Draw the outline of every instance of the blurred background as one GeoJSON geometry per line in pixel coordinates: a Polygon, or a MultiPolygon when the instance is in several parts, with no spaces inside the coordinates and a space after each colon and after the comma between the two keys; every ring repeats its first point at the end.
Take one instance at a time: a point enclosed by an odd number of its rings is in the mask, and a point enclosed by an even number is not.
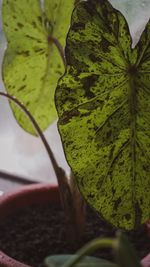
{"type": "MultiPolygon", "coordinates": [[[[0,170],[26,177],[32,180],[56,183],[56,179],[53,170],[46,152],[40,139],[36,137],[34,137],[22,130],[15,120],[8,104],[7,100],[0,98],[0,170]]],[[[115,8],[119,9],[125,16],[128,22],[133,41],[133,46],[137,43],[140,37],[142,31],[150,16],[150,0],[111,0],[111,2],[115,8]]],[[[55,122],[45,131],[45,135],[60,165],[69,173],[69,168],[65,160],[65,159],[60,139],[57,129],[57,122],[55,122]]],[[[0,12],[0,67],[2,64],[3,57],[6,47],[6,43],[4,34],[2,28],[2,18],[0,12]]],[[[3,84],[1,74],[0,76],[0,90],[4,90],[4,86],[3,84]]],[[[2,0],[0,0],[0,11],[1,13],[2,0]]],[[[0,178],[0,189],[1,191],[2,181],[0,178]]]]}

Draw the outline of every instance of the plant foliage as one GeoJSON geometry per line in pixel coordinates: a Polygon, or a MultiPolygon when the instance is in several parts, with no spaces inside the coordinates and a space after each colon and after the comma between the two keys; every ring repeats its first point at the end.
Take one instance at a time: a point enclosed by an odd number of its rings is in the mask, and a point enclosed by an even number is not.
{"type": "Polygon", "coordinates": [[[148,22],[139,42],[133,50],[132,46],[132,42],[127,23],[124,17],[119,11],[115,10],[107,0],[90,0],[79,3],[73,13],[72,22],[68,36],[66,50],[67,69],[64,76],[59,82],[56,92],[56,103],[59,117],[59,121],[58,125],[67,159],[77,180],[81,192],[89,204],[103,216],[108,221],[119,228],[132,229],[147,221],[150,217],[150,101],[150,22],[148,22]]]}
{"type": "Polygon", "coordinates": [[[104,238],[102,239],[98,238],[91,241],[82,247],[81,249],[77,251],[75,255],[57,255],[49,256],[45,259],[45,263],[47,267],[54,267],[52,266],[60,267],[58,266],[67,267],[71,267],[76,266],[80,267],[85,266],[90,267],[140,267],[141,265],[138,258],[137,257],[136,252],[130,243],[125,235],[120,232],[117,232],[117,234],[116,238],[104,238]],[[91,257],[85,256],[99,250],[103,248],[112,249],[114,255],[116,259],[117,264],[114,263],[100,258],[91,257]]]}
{"type": "MultiPolygon", "coordinates": [[[[86,256],[84,259],[83,259],[78,263],[73,266],[80,267],[117,267],[117,265],[110,262],[106,260],[98,258],[86,256]]],[[[70,259],[72,260],[77,256],[75,255],[57,255],[55,256],[51,256],[47,257],[45,263],[47,267],[62,267],[66,265],[64,264],[70,260],[70,259]]]]}
{"type": "MultiPolygon", "coordinates": [[[[65,71],[63,55],[63,48],[65,44],[65,40],[70,21],[70,17],[74,6],[74,0],[52,0],[54,1],[48,0],[42,1],[43,5],[41,5],[41,0],[3,0],[3,7],[2,11],[4,32],[5,32],[8,44],[3,63],[3,78],[6,89],[8,93],[16,97],[27,107],[43,130],[47,128],[52,121],[56,118],[56,113],[54,103],[54,93],[58,79],[65,71]]],[[[27,131],[34,134],[32,125],[29,122],[25,115],[13,104],[11,104],[15,116],[20,125],[27,131]]]]}

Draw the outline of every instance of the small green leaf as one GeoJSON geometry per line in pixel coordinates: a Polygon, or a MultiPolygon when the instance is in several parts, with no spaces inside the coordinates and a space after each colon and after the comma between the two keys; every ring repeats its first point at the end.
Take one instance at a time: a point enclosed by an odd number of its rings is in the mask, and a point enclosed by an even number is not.
{"type": "MultiPolygon", "coordinates": [[[[117,267],[117,265],[110,262],[106,260],[97,258],[95,257],[91,257],[87,256],[83,258],[79,263],[75,264],[75,266],[80,267],[117,267]]],[[[64,265],[67,261],[76,256],[74,255],[53,255],[55,256],[50,256],[46,258],[45,263],[47,267],[60,267],[64,265]]]]}
{"type": "Polygon", "coordinates": [[[89,204],[95,209],[108,221],[119,228],[132,229],[147,221],[150,217],[150,125],[149,121],[150,115],[150,21],[147,25],[137,46],[132,50],[132,42],[127,23],[124,17],[119,11],[115,10],[107,0],[90,0],[79,3],[73,13],[71,27],[67,38],[66,57],[68,67],[64,76],[59,83],[56,92],[56,103],[59,117],[59,121],[58,125],[67,159],[77,180],[81,192],[89,204]]]}
{"type": "MultiPolygon", "coordinates": [[[[61,54],[58,47],[62,46],[62,53],[65,43],[66,35],[69,27],[71,14],[74,7],[74,0],[52,0],[45,0],[42,8],[39,0],[15,0],[3,0],[3,7],[2,12],[4,29],[8,43],[7,50],[6,49],[3,65],[3,77],[5,86],[8,93],[18,98],[30,111],[43,130],[47,128],[52,121],[57,117],[54,104],[54,92],[56,87],[57,81],[64,72],[65,69],[61,54]]],[[[35,134],[32,126],[26,116],[12,104],[11,105],[15,116],[21,126],[27,131],[33,134],[35,134]]]]}
{"type": "Polygon", "coordinates": [[[141,265],[139,259],[137,257],[136,252],[133,247],[124,234],[120,233],[118,233],[117,243],[116,243],[117,245],[114,250],[114,251],[118,265],[121,267],[141,267],[141,265]]]}

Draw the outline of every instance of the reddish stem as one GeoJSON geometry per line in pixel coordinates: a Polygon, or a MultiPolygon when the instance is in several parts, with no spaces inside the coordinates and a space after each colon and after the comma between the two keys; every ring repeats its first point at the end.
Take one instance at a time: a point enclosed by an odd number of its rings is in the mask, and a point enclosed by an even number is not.
{"type": "Polygon", "coordinates": [[[48,37],[48,42],[50,43],[54,43],[57,48],[59,52],[65,67],[66,69],[66,60],[63,48],[59,41],[57,41],[59,40],[51,36],[48,37]]]}

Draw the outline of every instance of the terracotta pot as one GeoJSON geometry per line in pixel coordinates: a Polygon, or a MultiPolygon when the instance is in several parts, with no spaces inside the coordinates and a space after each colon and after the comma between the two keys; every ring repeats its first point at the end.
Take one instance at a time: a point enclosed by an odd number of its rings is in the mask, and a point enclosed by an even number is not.
{"type": "MultiPolygon", "coordinates": [[[[36,184],[24,186],[20,189],[19,190],[8,193],[5,195],[0,197],[0,220],[1,220],[11,214],[18,210],[31,205],[34,204],[47,203],[48,201],[54,203],[60,203],[60,199],[59,194],[58,187],[53,185],[40,183],[36,184]]],[[[0,267],[32,267],[30,266],[19,262],[0,251],[0,267]]],[[[141,261],[142,267],[150,267],[150,254],[149,254],[141,261]]]]}
{"type": "MultiPolygon", "coordinates": [[[[29,206],[33,204],[37,204],[50,202],[55,203],[60,203],[60,201],[58,187],[53,185],[40,183],[38,184],[28,185],[24,186],[20,189],[19,190],[8,193],[7,194],[0,197],[0,220],[4,219],[7,216],[13,214],[15,210],[16,211],[25,207],[29,206]]],[[[31,266],[24,264],[13,259],[8,256],[1,251],[0,252],[0,267],[31,267],[31,266]]]]}
{"type": "Polygon", "coordinates": [[[143,267],[150,267],[150,253],[145,257],[143,258],[141,262],[142,266],[143,267]]]}

